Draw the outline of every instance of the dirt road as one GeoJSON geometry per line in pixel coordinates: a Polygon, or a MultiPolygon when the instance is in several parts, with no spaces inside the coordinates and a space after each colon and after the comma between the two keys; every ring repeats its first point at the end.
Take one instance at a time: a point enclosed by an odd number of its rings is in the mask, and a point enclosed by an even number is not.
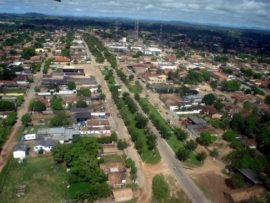
{"type": "Polygon", "coordinates": [[[39,83],[42,77],[43,74],[44,62],[41,67],[41,71],[37,73],[34,77],[34,83],[31,84],[24,97],[24,101],[22,105],[17,109],[17,120],[13,127],[9,136],[2,149],[0,156],[0,171],[2,171],[2,170],[10,156],[14,147],[17,143],[17,137],[16,137],[19,130],[22,127],[21,118],[24,114],[28,112],[28,107],[31,100],[32,99],[34,98],[35,94],[35,88],[39,83]]]}

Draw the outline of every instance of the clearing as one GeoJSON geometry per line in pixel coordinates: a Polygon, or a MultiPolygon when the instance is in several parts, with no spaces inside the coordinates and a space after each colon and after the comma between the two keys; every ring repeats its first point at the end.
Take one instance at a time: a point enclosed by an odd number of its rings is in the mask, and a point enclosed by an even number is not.
{"type": "Polygon", "coordinates": [[[59,202],[64,199],[66,192],[66,172],[64,167],[60,166],[55,166],[52,156],[43,155],[35,158],[28,158],[24,163],[20,164],[16,161],[12,159],[7,164],[0,175],[0,183],[1,189],[0,198],[0,202],[7,202],[11,203],[14,202],[18,203],[35,202],[45,203],[50,202],[59,202]],[[22,184],[26,185],[26,192],[24,196],[20,198],[16,197],[15,191],[17,186],[22,184]]]}

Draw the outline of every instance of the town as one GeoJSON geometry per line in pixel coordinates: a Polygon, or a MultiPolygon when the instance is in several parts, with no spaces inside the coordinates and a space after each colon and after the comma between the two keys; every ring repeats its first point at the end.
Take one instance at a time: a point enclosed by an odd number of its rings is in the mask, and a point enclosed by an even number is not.
{"type": "Polygon", "coordinates": [[[52,19],[44,17],[20,17],[1,14],[0,35],[0,135],[1,152],[0,157],[0,202],[179,202],[219,202],[270,202],[270,175],[269,171],[270,123],[270,34],[241,30],[198,28],[186,25],[171,25],[149,24],[137,21],[133,22],[104,21],[52,19]]]}

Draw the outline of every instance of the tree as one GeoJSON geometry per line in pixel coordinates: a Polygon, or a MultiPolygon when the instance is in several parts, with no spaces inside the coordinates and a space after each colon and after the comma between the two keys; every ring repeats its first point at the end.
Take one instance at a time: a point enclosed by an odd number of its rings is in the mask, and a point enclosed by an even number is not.
{"type": "Polygon", "coordinates": [[[146,127],[148,123],[148,118],[144,116],[140,113],[136,113],[135,118],[136,123],[136,127],[142,129],[146,127]]]}
{"type": "Polygon", "coordinates": [[[26,126],[32,121],[31,118],[30,114],[27,113],[22,116],[21,120],[24,126],[25,125],[26,126]]]}
{"type": "Polygon", "coordinates": [[[168,198],[170,194],[170,189],[168,184],[165,179],[163,175],[155,175],[152,181],[152,189],[154,198],[159,201],[164,200],[168,198]]]}
{"type": "Polygon", "coordinates": [[[270,95],[267,95],[265,98],[264,102],[266,102],[264,103],[270,105],[270,95]]]}
{"type": "Polygon", "coordinates": [[[86,102],[82,100],[78,100],[80,101],[77,101],[76,106],[78,108],[87,108],[88,106],[86,102]]]}
{"type": "Polygon", "coordinates": [[[197,147],[198,144],[193,140],[189,140],[191,141],[187,141],[185,146],[186,146],[187,149],[191,151],[194,151],[197,147]]]}
{"type": "Polygon", "coordinates": [[[128,142],[127,144],[126,140],[121,140],[121,139],[117,141],[117,147],[119,150],[123,150],[127,148],[128,146],[128,142]]]}
{"type": "Polygon", "coordinates": [[[50,122],[50,125],[54,127],[64,126],[68,126],[70,123],[70,121],[67,116],[63,113],[59,114],[53,117],[50,122]]]}
{"type": "Polygon", "coordinates": [[[236,138],[236,133],[232,130],[228,130],[224,133],[223,138],[225,140],[231,142],[235,140],[236,138]]]}
{"type": "Polygon", "coordinates": [[[29,60],[31,57],[36,55],[35,49],[31,48],[24,48],[21,55],[22,55],[22,58],[29,60]]]}
{"type": "Polygon", "coordinates": [[[46,110],[46,108],[45,104],[38,100],[32,100],[29,105],[29,110],[31,111],[42,112],[42,111],[46,110]]]}
{"type": "Polygon", "coordinates": [[[16,112],[12,112],[10,113],[9,113],[5,121],[6,125],[11,126],[16,122],[17,117],[17,113],[16,112]]]}
{"type": "Polygon", "coordinates": [[[204,161],[207,157],[207,156],[206,152],[203,151],[201,152],[196,155],[196,159],[199,161],[204,161]]]}
{"type": "Polygon", "coordinates": [[[62,163],[64,162],[64,158],[65,154],[67,151],[69,147],[68,145],[56,145],[52,150],[52,154],[55,162],[58,163],[62,163]]]}
{"type": "Polygon", "coordinates": [[[182,161],[186,161],[189,157],[190,155],[190,151],[187,149],[183,147],[179,148],[179,149],[176,154],[177,158],[182,161]]]}
{"type": "Polygon", "coordinates": [[[225,91],[231,92],[238,91],[240,88],[240,84],[235,80],[226,80],[228,81],[224,81],[222,84],[222,90],[225,91]]]}
{"type": "Polygon", "coordinates": [[[188,135],[185,131],[180,128],[176,128],[175,127],[174,132],[178,140],[183,141],[185,141],[187,139],[188,135]]]}
{"type": "Polygon", "coordinates": [[[156,141],[157,139],[155,135],[151,133],[145,138],[147,139],[147,143],[149,150],[151,150],[155,149],[156,145],[156,141]]]}
{"type": "Polygon", "coordinates": [[[216,110],[221,111],[224,106],[224,105],[221,101],[220,99],[216,99],[215,103],[214,104],[214,108],[215,106],[216,110]]]}
{"type": "Polygon", "coordinates": [[[214,94],[210,93],[210,94],[205,95],[202,100],[202,102],[206,104],[207,105],[213,105],[215,103],[216,97],[214,94]]]}
{"type": "Polygon", "coordinates": [[[196,141],[200,144],[206,146],[210,145],[212,143],[215,141],[215,137],[210,134],[209,132],[203,132],[199,135],[201,136],[196,139],[196,141]]]}
{"type": "Polygon", "coordinates": [[[62,100],[61,98],[55,96],[51,99],[50,104],[52,109],[55,110],[62,110],[63,109],[62,100]]]}
{"type": "Polygon", "coordinates": [[[75,90],[76,89],[76,85],[74,81],[69,81],[67,84],[69,90],[75,90]]]}

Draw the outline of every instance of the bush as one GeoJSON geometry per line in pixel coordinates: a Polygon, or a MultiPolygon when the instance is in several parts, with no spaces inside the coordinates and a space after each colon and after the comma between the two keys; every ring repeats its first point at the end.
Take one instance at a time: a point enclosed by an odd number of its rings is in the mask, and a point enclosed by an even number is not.
{"type": "Polygon", "coordinates": [[[193,151],[197,148],[197,143],[193,140],[188,141],[186,143],[186,147],[188,150],[193,151]]]}
{"type": "Polygon", "coordinates": [[[202,151],[204,152],[201,152],[196,155],[196,159],[199,161],[204,161],[207,157],[207,156],[206,152],[202,151]]]}
{"type": "Polygon", "coordinates": [[[91,91],[87,88],[81,88],[81,89],[77,91],[77,96],[81,96],[90,97],[91,95],[91,91]]]}
{"type": "Polygon", "coordinates": [[[168,198],[169,198],[170,193],[170,189],[168,184],[165,179],[163,175],[157,175],[153,178],[152,183],[152,187],[153,195],[155,199],[161,201],[159,200],[164,200],[168,198]]]}
{"type": "Polygon", "coordinates": [[[210,156],[216,158],[219,156],[219,151],[215,148],[214,150],[210,151],[210,156]]]}
{"type": "Polygon", "coordinates": [[[55,110],[62,110],[63,108],[62,103],[62,99],[55,96],[51,99],[50,104],[52,109],[55,110]]]}

